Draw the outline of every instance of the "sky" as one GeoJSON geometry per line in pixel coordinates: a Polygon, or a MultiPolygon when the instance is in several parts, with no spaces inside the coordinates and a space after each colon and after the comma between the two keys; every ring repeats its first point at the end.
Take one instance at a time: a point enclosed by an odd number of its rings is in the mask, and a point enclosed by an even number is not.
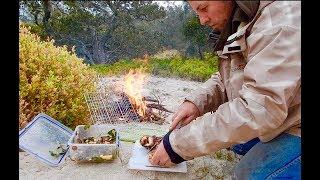
{"type": "Polygon", "coordinates": [[[177,5],[181,5],[185,2],[181,1],[152,1],[157,3],[161,6],[166,7],[171,4],[177,5]]]}

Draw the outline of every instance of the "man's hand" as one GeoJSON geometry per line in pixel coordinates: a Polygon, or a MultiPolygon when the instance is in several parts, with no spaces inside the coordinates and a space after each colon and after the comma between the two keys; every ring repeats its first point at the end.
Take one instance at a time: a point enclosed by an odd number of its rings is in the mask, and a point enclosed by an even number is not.
{"type": "Polygon", "coordinates": [[[197,118],[200,114],[200,113],[197,107],[192,103],[188,101],[185,101],[185,102],[181,104],[179,108],[175,113],[173,116],[172,121],[172,123],[170,129],[169,129],[170,131],[176,128],[179,123],[180,123],[180,126],[184,126],[191,122],[193,120],[197,118]]]}
{"type": "Polygon", "coordinates": [[[176,164],[172,163],[170,158],[165,149],[162,140],[161,142],[158,146],[155,152],[150,161],[152,165],[158,165],[164,167],[170,167],[175,165],[176,164]]]}

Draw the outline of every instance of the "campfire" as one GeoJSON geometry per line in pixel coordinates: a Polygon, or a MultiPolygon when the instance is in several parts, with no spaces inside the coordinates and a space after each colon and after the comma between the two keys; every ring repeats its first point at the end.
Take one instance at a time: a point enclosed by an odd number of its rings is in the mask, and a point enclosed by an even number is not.
{"type": "Polygon", "coordinates": [[[153,94],[150,96],[142,96],[142,90],[147,80],[148,75],[144,73],[140,70],[130,70],[124,77],[122,81],[112,83],[103,81],[100,85],[97,92],[84,95],[90,112],[92,120],[94,124],[114,123],[123,122],[137,121],[142,122],[151,122],[159,124],[162,124],[165,120],[167,113],[172,113],[171,111],[167,110],[161,102],[159,95],[153,94]]]}
{"type": "Polygon", "coordinates": [[[144,73],[140,70],[130,70],[128,74],[124,77],[124,93],[128,96],[129,100],[132,105],[134,110],[138,113],[140,121],[140,122],[145,121],[150,122],[161,123],[161,125],[164,121],[166,111],[167,112],[172,113],[172,112],[168,110],[161,104],[160,99],[158,96],[154,95],[154,97],[148,96],[142,96],[142,88],[148,77],[148,75],[144,73]]]}

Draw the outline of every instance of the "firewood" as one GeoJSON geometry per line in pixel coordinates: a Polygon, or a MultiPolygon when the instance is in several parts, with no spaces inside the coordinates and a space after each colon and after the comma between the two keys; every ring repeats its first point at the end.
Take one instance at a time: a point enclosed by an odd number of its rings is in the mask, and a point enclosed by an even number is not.
{"type": "Polygon", "coordinates": [[[152,103],[150,104],[145,105],[149,108],[152,108],[167,112],[172,113],[173,113],[173,112],[163,107],[163,105],[159,104],[152,103]]]}
{"type": "Polygon", "coordinates": [[[148,96],[144,96],[146,97],[142,97],[142,101],[156,102],[160,102],[159,101],[148,96]]]}

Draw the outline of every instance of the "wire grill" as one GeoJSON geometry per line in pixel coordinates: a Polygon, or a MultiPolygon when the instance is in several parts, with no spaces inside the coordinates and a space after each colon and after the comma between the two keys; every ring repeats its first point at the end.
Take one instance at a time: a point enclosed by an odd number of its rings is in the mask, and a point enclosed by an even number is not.
{"type": "Polygon", "coordinates": [[[99,86],[96,92],[90,93],[85,93],[85,99],[90,112],[91,118],[93,124],[112,124],[129,122],[134,121],[138,121],[140,120],[139,116],[134,109],[127,95],[122,91],[116,90],[114,85],[107,86],[103,83],[99,85],[99,86]]]}

